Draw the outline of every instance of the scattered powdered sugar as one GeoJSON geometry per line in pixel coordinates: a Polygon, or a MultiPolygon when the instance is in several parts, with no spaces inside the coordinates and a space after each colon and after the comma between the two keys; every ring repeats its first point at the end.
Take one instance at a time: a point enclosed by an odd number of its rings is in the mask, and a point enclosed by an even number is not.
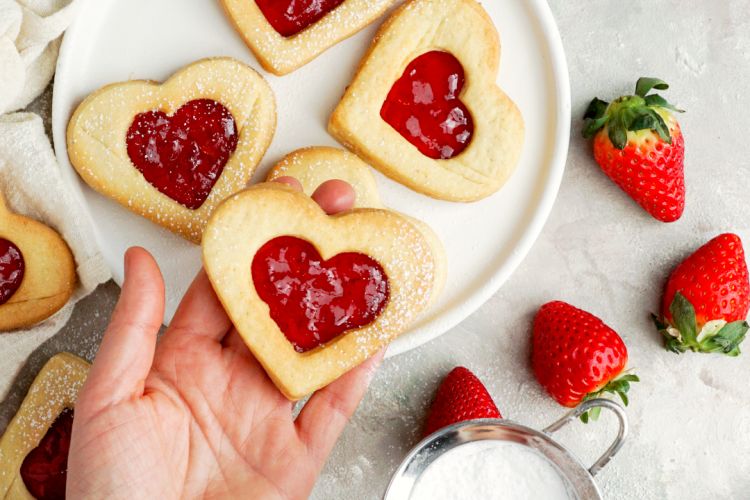
{"type": "Polygon", "coordinates": [[[462,445],[437,458],[425,471],[418,480],[410,496],[411,500],[459,500],[463,499],[504,500],[570,500],[566,482],[552,463],[534,450],[514,442],[480,441],[462,445]]]}

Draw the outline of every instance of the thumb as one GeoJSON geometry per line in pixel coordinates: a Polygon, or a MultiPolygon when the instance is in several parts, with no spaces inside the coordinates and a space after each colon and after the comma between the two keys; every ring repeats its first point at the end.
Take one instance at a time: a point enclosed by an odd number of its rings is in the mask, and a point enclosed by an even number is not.
{"type": "Polygon", "coordinates": [[[128,250],[125,255],[125,277],[120,297],[76,407],[94,411],[143,394],[144,383],[152,364],[157,336],[163,320],[164,308],[164,283],[157,263],[145,249],[135,247],[128,250]]]}

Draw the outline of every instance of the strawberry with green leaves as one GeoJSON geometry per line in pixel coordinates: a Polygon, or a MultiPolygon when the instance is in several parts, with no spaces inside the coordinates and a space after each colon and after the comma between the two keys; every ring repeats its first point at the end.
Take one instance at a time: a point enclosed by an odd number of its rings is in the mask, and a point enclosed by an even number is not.
{"type": "Polygon", "coordinates": [[[463,367],[456,367],[448,374],[439,387],[424,427],[424,437],[442,428],[462,421],[489,418],[497,419],[502,417],[497,407],[482,382],[470,371],[463,367]]]}
{"type": "Polygon", "coordinates": [[[679,354],[688,350],[706,353],[721,353],[731,356],[740,355],[740,345],[745,338],[748,328],[746,320],[750,306],[750,286],[744,250],[740,238],[734,234],[722,234],[708,242],[676,267],[668,280],[662,301],[661,318],[654,318],[658,329],[665,339],[666,349],[679,354]]]}
{"type": "MultiPolygon", "coordinates": [[[[554,399],[564,406],[572,408],[584,401],[602,396],[609,393],[618,395],[626,406],[629,402],[627,394],[631,383],[640,381],[635,374],[623,373],[628,361],[627,348],[619,335],[594,315],[561,301],[553,301],[541,307],[534,319],[531,362],[534,373],[538,381],[554,399]]],[[[595,409],[581,417],[584,422],[598,417],[600,409],[595,409]]]]}
{"type": "Polygon", "coordinates": [[[657,220],[671,222],[678,220],[683,214],[685,203],[684,161],[685,151],[684,137],[673,112],[681,112],[660,95],[651,93],[652,90],[666,90],[669,86],[661,80],[654,78],[642,78],[637,81],[635,95],[623,96],[610,103],[594,98],[584,115],[585,123],[583,134],[586,138],[593,138],[594,157],[606,175],[657,220]]]}

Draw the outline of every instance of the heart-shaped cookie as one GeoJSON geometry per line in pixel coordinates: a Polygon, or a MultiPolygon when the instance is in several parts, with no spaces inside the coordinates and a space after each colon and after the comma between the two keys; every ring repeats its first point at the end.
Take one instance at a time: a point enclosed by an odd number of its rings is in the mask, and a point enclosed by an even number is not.
{"type": "Polygon", "coordinates": [[[88,363],[72,354],[62,353],[54,356],[46,363],[33,382],[17,413],[8,425],[0,440],[0,498],[17,499],[50,498],[63,498],[65,489],[67,454],[69,445],[74,405],[79,391],[86,379],[89,367],[88,363]]]}
{"type": "Polygon", "coordinates": [[[397,10],[381,28],[354,79],[330,119],[329,131],[342,143],[385,174],[415,190],[436,198],[453,201],[474,201],[490,195],[500,189],[513,172],[520,156],[524,135],[524,123],[518,108],[496,84],[500,55],[499,36],[489,16],[475,0],[410,0],[397,10]]]}
{"type": "Polygon", "coordinates": [[[200,60],[179,71],[163,84],[145,81],[133,81],[109,85],[87,97],[75,112],[68,125],[67,144],[70,160],[82,178],[95,190],[112,198],[125,207],[197,243],[212,212],[223,199],[245,187],[272,140],[275,128],[275,104],[272,90],[259,74],[243,63],[226,58],[200,60]]]}
{"type": "Polygon", "coordinates": [[[12,213],[6,206],[4,198],[0,194],[0,332],[29,327],[50,317],[67,303],[73,292],[76,284],[75,263],[72,255],[66,243],[54,230],[43,224],[23,216],[12,213]]]}
{"type": "Polygon", "coordinates": [[[277,75],[285,75],[304,65],[332,46],[360,31],[380,16],[396,0],[221,0],[226,12],[245,42],[266,70],[277,75]]]}
{"type": "MultiPolygon", "coordinates": [[[[285,176],[293,177],[299,181],[305,194],[311,196],[321,184],[329,180],[337,179],[345,181],[354,188],[356,195],[354,208],[366,208],[385,209],[380,196],[375,178],[370,167],[357,156],[344,150],[328,147],[310,147],[291,152],[269,171],[267,180],[272,181],[285,176]]],[[[442,242],[429,225],[420,220],[401,214],[411,222],[429,242],[434,254],[435,265],[433,290],[430,301],[430,305],[441,295],[447,276],[447,260],[442,242]]]]}
{"type": "Polygon", "coordinates": [[[243,339],[278,387],[288,398],[296,400],[326,385],[369,357],[406,330],[428,304],[434,291],[435,251],[419,229],[406,218],[388,210],[358,209],[335,216],[328,216],[307,196],[280,184],[269,183],[255,186],[228,199],[217,209],[206,230],[203,242],[204,266],[218,296],[243,339]]]}

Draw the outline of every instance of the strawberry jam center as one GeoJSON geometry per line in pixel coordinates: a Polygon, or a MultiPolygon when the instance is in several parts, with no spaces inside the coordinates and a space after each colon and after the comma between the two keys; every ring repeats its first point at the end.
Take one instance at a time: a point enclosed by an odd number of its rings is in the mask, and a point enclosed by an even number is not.
{"type": "Polygon", "coordinates": [[[0,305],[6,303],[16,292],[20,286],[24,276],[25,270],[25,262],[22,254],[17,246],[6,239],[0,238],[0,305]]]}
{"type": "Polygon", "coordinates": [[[284,37],[290,37],[302,31],[309,26],[315,23],[341,4],[345,0],[255,0],[258,6],[266,19],[277,32],[284,37]]]}
{"type": "Polygon", "coordinates": [[[301,353],[315,348],[339,336],[344,332],[369,325],[380,315],[389,298],[389,284],[385,271],[377,261],[366,255],[352,252],[338,254],[328,260],[323,260],[316,248],[308,241],[290,236],[282,236],[269,241],[257,253],[252,264],[252,275],[257,293],[270,309],[270,315],[297,351],[301,353]]]}
{"type": "Polygon", "coordinates": [[[65,409],[56,420],[36,447],[25,457],[20,470],[22,479],[29,493],[38,500],[57,500],[65,498],[65,493],[68,457],[71,438],[74,413],[72,409],[65,409]]]}
{"type": "Polygon", "coordinates": [[[209,99],[200,99],[187,102],[172,117],[157,109],[136,115],[127,133],[127,151],[132,162],[148,182],[161,192],[186,207],[194,210],[201,207],[221,175],[225,166],[238,145],[238,132],[234,117],[224,105],[209,99]]]}
{"type": "Polygon", "coordinates": [[[464,69],[456,57],[449,53],[441,51],[430,51],[416,58],[407,67],[402,76],[392,87],[381,109],[381,117],[427,157],[434,159],[450,159],[460,154],[470,143],[474,128],[473,120],[470,113],[459,97],[465,82],[464,69]]]}

